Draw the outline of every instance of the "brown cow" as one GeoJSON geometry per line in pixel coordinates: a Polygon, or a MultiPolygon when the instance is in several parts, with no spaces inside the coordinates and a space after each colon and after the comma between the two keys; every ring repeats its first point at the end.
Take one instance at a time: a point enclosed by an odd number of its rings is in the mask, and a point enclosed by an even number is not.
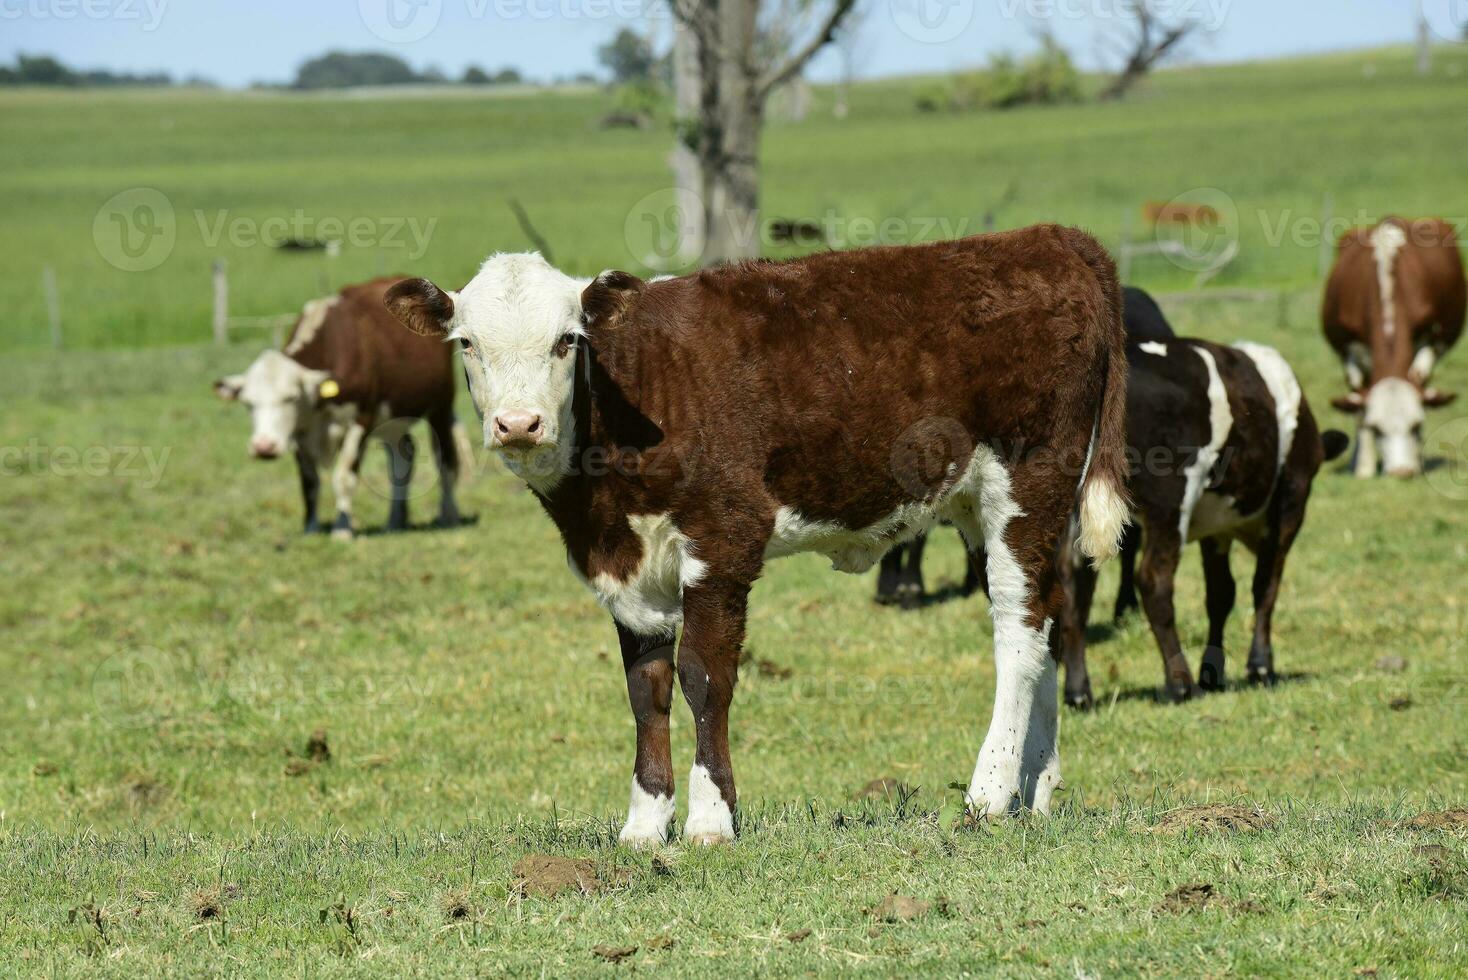
{"type": "Polygon", "coordinates": [[[1429,386],[1434,367],[1463,331],[1467,290],[1454,228],[1437,218],[1410,222],[1391,217],[1368,229],[1356,229],[1341,237],[1335,266],[1326,285],[1322,317],[1325,337],[1342,361],[1351,393],[1331,403],[1342,411],[1361,414],[1355,469],[1357,477],[1374,477],[1380,468],[1391,475],[1408,477],[1420,474],[1424,409],[1448,405],[1456,396],[1429,386]]]}
{"type": "Polygon", "coordinates": [[[1043,227],[942,243],[824,253],[786,262],[749,262],[650,284],[621,272],[607,272],[584,289],[534,256],[494,256],[459,294],[418,279],[393,288],[387,303],[412,330],[460,340],[488,442],[529,485],[561,532],[572,568],[591,588],[616,621],[637,734],[631,805],[621,839],[638,845],[663,841],[674,812],[669,714],[675,674],[694,715],[697,742],[685,836],[701,843],[731,839],[736,795],[728,742],[729,717],[751,588],[767,559],[804,551],[825,554],[839,571],[864,572],[892,547],[946,518],[987,549],[997,677],[995,711],[967,793],[980,812],[1046,811],[1058,780],[1056,664],[1047,647],[1048,628],[1059,610],[1054,551],[1079,500],[1081,549],[1095,559],[1112,555],[1125,522],[1125,361],[1119,292],[1111,259],[1093,239],[1071,228],[1043,227]],[[680,621],[684,627],[675,662],[672,641],[680,621]]]}
{"type": "Polygon", "coordinates": [[[454,526],[460,521],[452,492],[467,443],[453,413],[455,386],[452,352],[441,344],[405,333],[383,306],[383,295],[400,279],[394,276],[344,288],[338,295],[308,302],[283,350],[263,352],[246,372],[215,381],[215,392],[224,400],[241,402],[251,409],[253,428],[248,450],[255,459],[270,460],[292,451],[297,461],[305,510],[305,532],[318,532],[319,465],[335,461],[332,478],[337,514],[332,533],[336,538],[352,537],[352,506],[365,439],[372,435],[387,444],[390,468],[391,500],[387,530],[401,530],[408,526],[407,498],[416,449],[406,427],[418,418],[429,424],[440,475],[440,526],[454,526]]]}

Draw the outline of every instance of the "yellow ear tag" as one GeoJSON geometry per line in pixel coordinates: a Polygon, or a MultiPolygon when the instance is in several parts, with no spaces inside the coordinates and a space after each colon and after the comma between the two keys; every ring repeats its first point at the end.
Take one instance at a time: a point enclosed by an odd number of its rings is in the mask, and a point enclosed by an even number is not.
{"type": "Polygon", "coordinates": [[[319,391],[319,395],[324,399],[329,399],[337,396],[340,392],[340,385],[333,379],[327,379],[320,384],[319,391]]]}

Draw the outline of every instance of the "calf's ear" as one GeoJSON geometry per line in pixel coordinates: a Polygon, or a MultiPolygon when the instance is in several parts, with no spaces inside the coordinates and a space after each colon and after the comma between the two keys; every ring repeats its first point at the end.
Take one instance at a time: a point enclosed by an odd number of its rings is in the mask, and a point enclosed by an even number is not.
{"type": "Polygon", "coordinates": [[[302,393],[308,402],[316,404],[333,399],[340,394],[340,385],[331,377],[329,371],[308,369],[301,372],[301,382],[302,393]]]}
{"type": "Polygon", "coordinates": [[[224,401],[233,401],[237,400],[242,390],[244,382],[244,375],[234,375],[217,379],[212,386],[217,397],[224,401]]]}
{"type": "Polygon", "coordinates": [[[645,283],[634,275],[619,271],[608,271],[603,273],[584,289],[581,295],[581,303],[585,319],[588,324],[601,320],[615,318],[632,298],[645,287],[645,283]]]}
{"type": "Polygon", "coordinates": [[[1331,401],[1332,406],[1343,413],[1350,414],[1360,413],[1365,408],[1365,398],[1360,392],[1353,392],[1348,395],[1335,398],[1331,401]]]}
{"type": "Polygon", "coordinates": [[[1430,388],[1423,391],[1423,403],[1426,408],[1438,408],[1447,406],[1457,399],[1457,393],[1443,392],[1437,389],[1430,388]]]}
{"type": "Polygon", "coordinates": [[[454,313],[454,303],[452,297],[429,280],[419,278],[401,281],[390,287],[384,297],[384,305],[403,325],[413,332],[426,337],[443,338],[448,332],[454,313]]]}

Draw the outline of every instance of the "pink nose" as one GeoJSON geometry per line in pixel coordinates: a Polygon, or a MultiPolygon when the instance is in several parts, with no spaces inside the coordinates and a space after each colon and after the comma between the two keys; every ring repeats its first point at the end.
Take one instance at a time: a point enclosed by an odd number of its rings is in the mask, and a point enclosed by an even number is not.
{"type": "Polygon", "coordinates": [[[1416,477],[1419,473],[1414,468],[1408,467],[1395,467],[1387,471],[1388,475],[1400,479],[1411,479],[1416,477]]]}
{"type": "Polygon", "coordinates": [[[252,456],[262,459],[273,459],[279,455],[279,447],[274,440],[267,437],[256,436],[251,439],[250,450],[252,456]]]}
{"type": "Polygon", "coordinates": [[[539,415],[524,411],[510,411],[496,415],[494,421],[494,432],[496,440],[501,447],[526,449],[535,447],[543,441],[545,430],[539,415]]]}

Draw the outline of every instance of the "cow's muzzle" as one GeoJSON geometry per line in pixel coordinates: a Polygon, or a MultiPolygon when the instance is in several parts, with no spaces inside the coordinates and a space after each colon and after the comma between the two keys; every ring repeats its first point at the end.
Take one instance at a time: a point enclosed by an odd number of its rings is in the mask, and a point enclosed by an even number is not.
{"type": "Polygon", "coordinates": [[[497,446],[502,449],[523,451],[533,449],[541,445],[545,440],[546,428],[541,415],[524,411],[510,411],[497,414],[493,422],[493,434],[497,446]]]}

